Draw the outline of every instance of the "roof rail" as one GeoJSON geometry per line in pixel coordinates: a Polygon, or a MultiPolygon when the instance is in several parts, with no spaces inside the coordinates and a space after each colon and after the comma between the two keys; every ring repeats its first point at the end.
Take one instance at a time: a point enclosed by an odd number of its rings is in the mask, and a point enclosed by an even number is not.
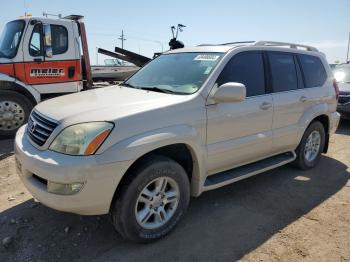
{"type": "Polygon", "coordinates": [[[291,48],[298,49],[298,47],[304,48],[308,51],[313,51],[318,52],[320,51],[316,48],[312,46],[305,45],[292,43],[283,42],[269,41],[258,41],[254,43],[254,46],[285,46],[291,48]]]}
{"type": "Polygon", "coordinates": [[[227,45],[242,44],[247,44],[251,43],[252,44],[256,42],[257,41],[237,41],[239,42],[235,42],[223,43],[219,45],[227,45]]]}

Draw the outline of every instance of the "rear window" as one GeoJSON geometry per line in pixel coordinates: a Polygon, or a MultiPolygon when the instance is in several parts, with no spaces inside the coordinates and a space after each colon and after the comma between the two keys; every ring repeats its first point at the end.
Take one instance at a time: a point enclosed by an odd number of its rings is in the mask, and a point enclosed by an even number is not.
{"type": "Polygon", "coordinates": [[[327,75],[324,67],[321,61],[318,57],[306,55],[298,55],[301,65],[305,79],[305,84],[307,88],[322,86],[325,82],[327,78],[327,75]]]}
{"type": "Polygon", "coordinates": [[[272,84],[274,92],[280,92],[298,89],[298,81],[296,67],[294,62],[294,58],[292,54],[284,53],[279,53],[269,52],[269,59],[271,68],[272,78],[272,84]]]}

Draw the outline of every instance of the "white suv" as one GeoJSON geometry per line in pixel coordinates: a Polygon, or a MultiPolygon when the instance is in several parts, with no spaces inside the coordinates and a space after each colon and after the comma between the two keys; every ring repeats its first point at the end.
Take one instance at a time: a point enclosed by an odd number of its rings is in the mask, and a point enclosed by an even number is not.
{"type": "Polygon", "coordinates": [[[338,125],[340,115],[336,112],[338,92],[329,66],[323,54],[312,47],[285,43],[260,41],[219,45],[206,45],[169,51],[153,60],[121,85],[64,96],[41,103],[32,111],[28,124],[18,131],[15,142],[15,151],[19,176],[31,194],[45,205],[58,210],[86,215],[111,214],[114,226],[122,236],[133,241],[145,242],[165,236],[178,222],[185,212],[189,203],[190,195],[198,197],[202,192],[223,186],[290,162],[302,169],[307,169],[315,166],[322,153],[327,151],[330,135],[338,125]]]}

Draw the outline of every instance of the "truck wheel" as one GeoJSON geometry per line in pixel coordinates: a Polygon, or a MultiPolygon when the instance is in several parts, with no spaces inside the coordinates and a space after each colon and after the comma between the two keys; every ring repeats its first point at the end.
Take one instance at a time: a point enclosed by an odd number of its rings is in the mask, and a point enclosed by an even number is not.
{"type": "Polygon", "coordinates": [[[306,130],[299,145],[295,151],[297,156],[293,164],[297,167],[303,170],[306,170],[314,167],[318,161],[323,150],[325,145],[325,130],[323,125],[318,121],[313,121],[310,125],[306,130]]]}
{"type": "Polygon", "coordinates": [[[161,156],[154,156],[144,159],[128,177],[128,181],[124,182],[111,208],[111,215],[113,223],[117,231],[126,239],[136,242],[149,242],[160,238],[166,235],[176,226],[188,207],[190,195],[190,189],[188,177],[183,167],[171,159],[161,156]]]}
{"type": "Polygon", "coordinates": [[[28,118],[33,106],[29,99],[23,95],[17,92],[9,90],[0,90],[0,137],[13,137],[21,126],[27,122],[28,118]]]}

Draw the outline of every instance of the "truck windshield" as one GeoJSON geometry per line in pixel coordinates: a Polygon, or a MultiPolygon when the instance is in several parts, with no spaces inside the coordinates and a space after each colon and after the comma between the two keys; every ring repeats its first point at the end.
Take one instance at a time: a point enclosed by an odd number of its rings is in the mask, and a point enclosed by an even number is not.
{"type": "Polygon", "coordinates": [[[348,66],[337,66],[333,69],[333,73],[335,78],[337,82],[350,83],[350,65],[346,65],[348,66]]]}
{"type": "Polygon", "coordinates": [[[18,48],[23,32],[25,26],[25,22],[22,20],[15,20],[17,21],[13,21],[6,24],[0,38],[0,57],[7,58],[13,58],[17,53],[18,48]]]}
{"type": "Polygon", "coordinates": [[[141,69],[124,83],[124,85],[135,88],[147,89],[155,91],[161,91],[178,94],[190,94],[194,93],[199,89],[218,63],[223,55],[222,53],[174,53],[172,54],[164,54],[158,57],[141,69]]]}

